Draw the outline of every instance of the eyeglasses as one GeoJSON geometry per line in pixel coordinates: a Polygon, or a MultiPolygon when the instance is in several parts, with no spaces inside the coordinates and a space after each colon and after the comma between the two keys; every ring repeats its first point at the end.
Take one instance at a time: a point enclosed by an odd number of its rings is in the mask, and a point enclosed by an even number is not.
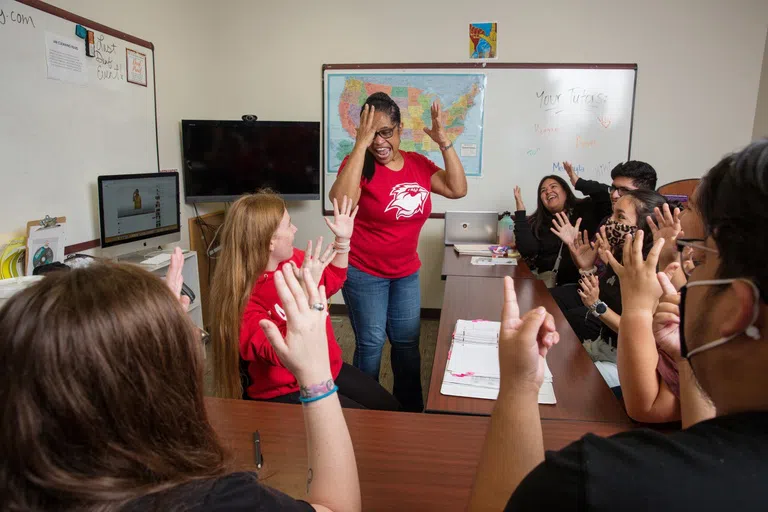
{"type": "Polygon", "coordinates": [[[680,264],[685,275],[689,277],[697,266],[704,263],[703,252],[708,252],[718,254],[717,250],[705,246],[706,239],[696,238],[681,238],[676,241],[677,246],[680,256],[680,264]]]}
{"type": "Polygon", "coordinates": [[[627,193],[633,190],[625,187],[617,187],[613,185],[609,185],[609,193],[611,194],[614,192],[618,192],[619,197],[621,197],[627,193]]]}
{"type": "Polygon", "coordinates": [[[386,140],[390,139],[394,134],[396,127],[396,126],[388,128],[387,128],[375,132],[374,139],[379,136],[386,140]]]}

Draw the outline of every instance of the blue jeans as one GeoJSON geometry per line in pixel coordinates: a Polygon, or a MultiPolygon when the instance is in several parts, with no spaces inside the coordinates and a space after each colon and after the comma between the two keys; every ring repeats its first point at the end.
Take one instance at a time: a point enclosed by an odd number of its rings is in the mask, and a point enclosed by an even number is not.
{"type": "Polygon", "coordinates": [[[419,347],[420,327],[420,295],[419,272],[399,279],[382,278],[368,274],[350,265],[347,272],[347,279],[342,291],[356,340],[356,347],[353,360],[355,366],[378,381],[383,347],[387,337],[391,344],[391,360],[394,382],[393,394],[406,411],[423,411],[423,404],[420,373],[421,364],[419,347]]]}

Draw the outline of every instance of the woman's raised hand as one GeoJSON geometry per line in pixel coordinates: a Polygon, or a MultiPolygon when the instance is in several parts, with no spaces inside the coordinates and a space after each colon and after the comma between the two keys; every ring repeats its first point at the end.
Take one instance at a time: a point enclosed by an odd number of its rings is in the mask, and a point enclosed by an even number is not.
{"type": "Polygon", "coordinates": [[[519,186],[515,186],[514,189],[514,195],[516,203],[516,210],[519,211],[523,211],[525,210],[525,206],[523,200],[521,190],[519,186]]]}
{"type": "Polygon", "coordinates": [[[436,143],[441,147],[444,147],[450,144],[450,140],[447,135],[444,128],[442,118],[442,113],[439,101],[435,101],[432,105],[431,110],[432,127],[430,128],[424,127],[424,132],[436,143]]]}
{"type": "Polygon", "coordinates": [[[578,217],[575,226],[571,224],[567,215],[563,212],[557,212],[552,221],[554,227],[549,229],[560,238],[565,245],[570,247],[579,236],[580,234],[579,229],[582,219],[578,217]]]}
{"type": "Polygon", "coordinates": [[[596,247],[589,242],[588,232],[584,230],[581,237],[576,236],[573,242],[568,247],[571,253],[572,258],[575,264],[581,269],[591,269],[594,265],[597,252],[596,247]]]}
{"type": "Polygon", "coordinates": [[[332,378],[330,368],[326,324],[328,312],[327,301],[324,286],[317,287],[310,271],[306,268],[302,269],[302,280],[301,284],[290,270],[284,268],[275,272],[275,285],[286,316],[287,330],[284,338],[274,323],[268,320],[262,320],[259,324],[283,364],[296,378],[300,385],[318,384],[332,378]]]}
{"type": "Polygon", "coordinates": [[[366,104],[363,109],[360,115],[360,123],[356,135],[356,145],[365,148],[369,147],[373,142],[376,135],[376,131],[374,125],[374,121],[375,107],[371,105],[366,104]]]}
{"type": "Polygon", "coordinates": [[[347,242],[351,238],[354,228],[354,220],[358,211],[358,207],[352,208],[353,202],[345,194],[342,200],[341,209],[336,198],[333,199],[334,215],[334,220],[330,221],[326,216],[324,219],[329,228],[337,238],[347,242]]]}

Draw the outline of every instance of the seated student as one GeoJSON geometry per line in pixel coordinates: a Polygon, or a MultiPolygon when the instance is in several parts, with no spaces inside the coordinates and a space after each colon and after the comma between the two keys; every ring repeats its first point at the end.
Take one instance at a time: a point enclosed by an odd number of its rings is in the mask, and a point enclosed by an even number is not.
{"type": "MultiPolygon", "coordinates": [[[[624,403],[629,416],[638,421],[649,423],[663,423],[682,419],[683,428],[715,415],[714,407],[693,382],[690,366],[680,353],[678,332],[679,326],[679,295],[668,274],[690,274],[699,256],[690,254],[686,257],[678,250],[690,243],[681,239],[678,246],[677,235],[683,230],[697,240],[704,240],[703,226],[693,197],[685,212],[675,224],[666,204],[663,215],[657,210],[658,227],[654,231],[655,244],[660,244],[659,239],[664,239],[664,245],[650,251],[646,262],[634,257],[625,244],[622,266],[607,252],[605,256],[621,282],[623,312],[620,325],[623,343],[618,346],[618,370],[624,403]],[[656,273],[657,268],[664,268],[660,260],[670,245],[678,261],[670,264],[665,272],[656,273]],[[683,268],[685,273],[677,271],[683,268]]],[[[642,234],[638,233],[635,243],[642,244],[642,234]]]]}
{"type": "Polygon", "coordinates": [[[208,420],[204,400],[204,361],[199,332],[188,318],[179,300],[183,259],[180,249],[171,260],[168,283],[177,290],[175,295],[161,279],[132,264],[101,264],[52,274],[12,297],[0,310],[0,402],[3,408],[0,442],[0,510],[119,510],[124,511],[157,510],[361,510],[361,498],[353,448],[336,393],[319,399],[331,378],[325,329],[327,310],[310,274],[305,277],[309,300],[290,271],[275,278],[288,317],[289,333],[284,341],[274,324],[261,323],[276,351],[315,401],[305,404],[304,414],[312,479],[306,498],[313,506],[260,484],[257,474],[231,471],[231,459],[208,420]],[[309,303],[322,302],[323,311],[312,309],[309,303]]]}
{"type": "MultiPolygon", "coordinates": [[[[705,239],[695,242],[696,264],[680,298],[680,349],[700,387],[714,402],[718,416],[678,432],[667,434],[640,428],[606,438],[589,434],[564,449],[544,453],[537,396],[544,377],[544,358],[554,339],[543,312],[533,309],[520,320],[514,307],[514,286],[508,284],[499,343],[501,377],[499,394],[477,472],[469,510],[557,510],[764,510],[768,495],[764,474],[768,474],[768,305],[768,266],[765,259],[768,248],[768,139],[764,139],[719,162],[704,178],[696,191],[696,204],[703,220],[705,239]]],[[[640,247],[633,247],[634,253],[640,261],[640,247]]]]}
{"type": "Polygon", "coordinates": [[[552,295],[571,325],[580,340],[595,340],[602,334],[602,339],[615,343],[621,309],[620,284],[614,272],[609,268],[598,277],[594,263],[599,247],[609,248],[620,259],[625,235],[643,231],[647,234],[644,255],[651,248],[653,238],[647,218],[656,208],[666,204],[666,199],[658,193],[648,190],[637,190],[628,192],[618,200],[611,216],[598,234],[596,243],[589,244],[587,231],[568,245],[570,254],[581,272],[580,287],[559,287],[552,290],[552,295]]]}
{"type": "MultiPolygon", "coordinates": [[[[262,320],[270,320],[276,324],[284,336],[287,328],[284,307],[278,296],[274,272],[280,268],[293,269],[300,278],[299,268],[308,268],[329,298],[340,290],[346,278],[350,243],[356,211],[352,212],[352,202],[345,197],[340,207],[334,199],[334,221],[325,221],[336,237],[334,244],[321,254],[322,237],[318,240],[313,254],[311,240],[306,253],[292,246],[297,229],[292,223],[284,201],[278,194],[263,191],[241,197],[229,209],[220,234],[221,246],[213,282],[210,302],[213,312],[212,344],[214,385],[217,396],[225,398],[241,398],[243,393],[239,370],[241,360],[246,362],[251,383],[245,391],[249,398],[299,404],[300,386],[293,374],[285,367],[259,325],[262,320]]],[[[336,341],[330,317],[326,323],[332,375],[339,387],[340,399],[343,407],[399,410],[399,403],[374,380],[354,367],[343,362],[341,350],[336,341]]]]}
{"type": "MultiPolygon", "coordinates": [[[[565,180],[554,174],[541,179],[538,190],[537,208],[532,215],[526,217],[526,210],[519,187],[515,187],[515,195],[516,207],[514,228],[517,248],[521,255],[533,264],[540,276],[549,271],[552,279],[547,285],[551,287],[557,284],[577,283],[579,276],[578,270],[571,258],[567,247],[558,236],[578,237],[580,226],[593,233],[602,217],[595,216],[595,212],[605,209],[598,204],[602,201],[610,210],[610,201],[607,193],[597,193],[594,198],[577,199],[565,180]],[[570,228],[566,233],[565,224],[570,228]]],[[[572,168],[568,162],[563,162],[567,169],[572,168]]]]}
{"type": "MultiPolygon", "coordinates": [[[[572,167],[564,167],[575,190],[591,197],[606,193],[606,187],[610,195],[611,205],[615,204],[626,192],[639,189],[656,190],[657,176],[655,169],[647,162],[632,160],[616,165],[611,172],[612,184],[607,188],[605,184],[595,181],[581,178],[574,172],[572,167]]],[[[603,218],[611,215],[611,208],[601,201],[595,205],[600,208],[594,214],[599,217],[603,218]]]]}

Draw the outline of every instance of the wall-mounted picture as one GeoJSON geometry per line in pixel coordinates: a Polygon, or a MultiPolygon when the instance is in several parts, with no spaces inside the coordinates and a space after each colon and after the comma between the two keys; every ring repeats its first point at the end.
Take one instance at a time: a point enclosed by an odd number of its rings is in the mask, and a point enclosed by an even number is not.
{"type": "Polygon", "coordinates": [[[469,26],[469,59],[492,59],[497,58],[497,23],[493,22],[486,22],[484,23],[471,23],[469,26]]]}

